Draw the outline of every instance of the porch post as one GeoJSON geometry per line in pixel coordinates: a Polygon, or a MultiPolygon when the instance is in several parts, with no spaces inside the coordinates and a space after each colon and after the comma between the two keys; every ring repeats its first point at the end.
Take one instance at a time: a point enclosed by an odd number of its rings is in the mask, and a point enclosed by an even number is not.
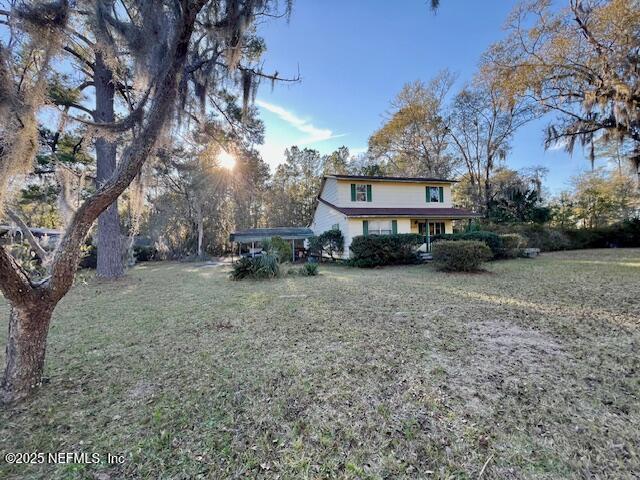
{"type": "Polygon", "coordinates": [[[430,232],[429,221],[427,220],[425,225],[426,231],[426,238],[427,242],[426,248],[427,252],[430,252],[431,248],[430,239],[430,232]]]}
{"type": "Polygon", "coordinates": [[[252,241],[252,251],[251,249],[252,258],[256,257],[255,256],[255,243],[256,242],[252,241]]]}
{"type": "Polygon", "coordinates": [[[291,240],[292,244],[292,262],[295,262],[295,239],[293,239],[291,240]]]}

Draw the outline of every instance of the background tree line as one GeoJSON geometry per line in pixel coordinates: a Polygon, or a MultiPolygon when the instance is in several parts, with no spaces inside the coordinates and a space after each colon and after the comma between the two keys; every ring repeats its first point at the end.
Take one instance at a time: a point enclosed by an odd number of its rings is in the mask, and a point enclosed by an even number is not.
{"type": "MultiPolygon", "coordinates": [[[[94,227],[91,240],[101,254],[118,260],[104,260],[103,276],[118,276],[124,263],[132,257],[137,235],[149,238],[163,259],[225,252],[229,232],[239,228],[308,225],[323,174],[334,173],[459,178],[455,191],[456,205],[478,211],[494,222],[550,222],[563,210],[563,221],[586,227],[637,216],[637,196],[632,187],[638,176],[638,90],[637,73],[639,16],[631,0],[571,1],[565,8],[554,9],[545,1],[527,1],[517,6],[508,20],[505,39],[491,46],[482,57],[475,77],[456,90],[457,75],[445,69],[429,81],[408,82],[391,102],[383,125],[370,136],[367,153],[353,158],[345,146],[326,156],[310,148],[290,147],[283,155],[283,161],[272,173],[254,148],[263,141],[263,126],[254,109],[240,105],[244,99],[223,86],[203,94],[205,79],[193,73],[193,97],[184,98],[186,125],[177,123],[168,133],[172,146],[158,150],[125,193],[119,206],[94,227]],[[587,174],[572,182],[572,189],[552,199],[543,186],[546,170],[535,166],[518,172],[509,167],[511,141],[519,128],[543,116],[552,119],[545,133],[547,147],[574,149],[576,145],[584,146],[593,165],[599,157],[613,160],[616,165],[587,174]],[[219,166],[217,156],[228,151],[237,159],[234,170],[219,166]],[[206,96],[213,108],[205,118],[196,114],[206,96]],[[584,185],[618,185],[595,190],[584,185]],[[116,217],[119,228],[111,228],[116,217]]],[[[50,101],[63,112],[57,132],[42,126],[37,168],[23,187],[14,208],[29,224],[62,228],[81,200],[100,184],[100,165],[113,155],[88,122],[66,122],[74,111],[96,119],[98,97],[82,96],[82,90],[95,85],[97,74],[109,74],[114,88],[106,100],[121,114],[134,110],[134,85],[116,52],[107,64],[101,65],[103,54],[84,35],[99,36],[106,26],[91,24],[80,28],[78,41],[64,47],[84,76],[75,82],[63,75],[52,75],[47,85],[50,101]]],[[[243,53],[249,58],[259,55],[265,46],[253,35],[243,53]]]]}

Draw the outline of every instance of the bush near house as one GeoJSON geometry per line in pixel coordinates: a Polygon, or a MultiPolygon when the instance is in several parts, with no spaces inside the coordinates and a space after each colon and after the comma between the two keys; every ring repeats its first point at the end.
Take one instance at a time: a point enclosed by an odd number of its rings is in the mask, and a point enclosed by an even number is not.
{"type": "Polygon", "coordinates": [[[521,235],[513,233],[515,234],[507,234],[499,235],[502,241],[502,245],[501,258],[516,258],[521,255],[522,251],[526,247],[527,243],[527,239],[521,235]]]}
{"type": "Polygon", "coordinates": [[[504,250],[502,237],[496,233],[488,231],[470,231],[459,233],[438,235],[433,237],[434,245],[441,240],[464,241],[478,241],[482,242],[488,246],[492,254],[492,258],[500,258],[503,254],[504,250]]]}
{"type": "Polygon", "coordinates": [[[491,259],[493,255],[489,247],[484,242],[475,240],[458,240],[454,241],[446,240],[442,240],[433,244],[432,249],[433,261],[437,269],[444,271],[454,271],[467,272],[478,271],[483,263],[491,259]]]}
{"type": "Polygon", "coordinates": [[[424,242],[424,236],[417,234],[396,234],[392,235],[375,235],[357,236],[353,238],[350,248],[351,257],[349,261],[350,265],[362,268],[369,268],[386,265],[412,264],[418,262],[417,252],[417,247],[424,242]]]}
{"type": "Polygon", "coordinates": [[[322,258],[324,253],[328,254],[333,261],[335,254],[341,255],[344,249],[344,238],[342,232],[337,229],[333,229],[324,232],[318,236],[313,236],[308,239],[309,245],[309,250],[312,254],[322,258]]]}
{"type": "Polygon", "coordinates": [[[262,247],[263,251],[276,256],[279,263],[289,262],[292,258],[293,252],[291,244],[285,240],[278,236],[274,236],[269,240],[264,240],[262,243],[262,247]]]}
{"type": "Polygon", "coordinates": [[[280,262],[277,254],[267,253],[253,258],[249,257],[239,259],[233,266],[230,278],[233,280],[241,280],[246,278],[259,279],[268,279],[277,277],[280,273],[280,262]]]}

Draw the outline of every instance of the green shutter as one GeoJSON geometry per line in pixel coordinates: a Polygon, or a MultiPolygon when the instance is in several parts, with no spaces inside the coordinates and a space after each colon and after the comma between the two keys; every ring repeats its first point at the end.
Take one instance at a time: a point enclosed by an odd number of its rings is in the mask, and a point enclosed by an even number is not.
{"type": "Polygon", "coordinates": [[[356,201],[356,186],[355,184],[351,184],[351,201],[356,201]]]}
{"type": "Polygon", "coordinates": [[[363,220],[363,235],[368,235],[368,222],[367,220],[363,220]]]}
{"type": "Polygon", "coordinates": [[[370,202],[372,201],[372,186],[368,184],[367,187],[367,201],[370,202]]]}
{"type": "Polygon", "coordinates": [[[439,201],[440,203],[444,203],[444,191],[443,187],[439,187],[439,201]]]}
{"type": "Polygon", "coordinates": [[[392,220],[392,234],[397,234],[397,220],[392,220]]]}
{"type": "Polygon", "coordinates": [[[428,185],[426,188],[425,186],[426,194],[426,202],[429,203],[430,203],[430,188],[428,185]]]}

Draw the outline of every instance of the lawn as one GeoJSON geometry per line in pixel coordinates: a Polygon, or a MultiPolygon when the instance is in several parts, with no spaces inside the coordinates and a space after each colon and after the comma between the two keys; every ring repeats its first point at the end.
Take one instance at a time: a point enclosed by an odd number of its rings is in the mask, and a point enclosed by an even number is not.
{"type": "MultiPolygon", "coordinates": [[[[227,267],[199,267],[195,264],[147,263],[134,268],[122,283],[100,283],[84,272],[55,312],[47,356],[46,383],[30,402],[0,411],[0,452],[75,452],[124,454],[124,464],[8,466],[0,457],[0,478],[281,478],[539,478],[637,478],[640,467],[640,249],[557,252],[532,260],[522,259],[492,263],[482,274],[444,274],[427,265],[366,270],[323,265],[320,277],[289,277],[267,282],[230,282],[227,267]]],[[[0,341],[6,340],[7,306],[0,305],[0,341]]]]}

